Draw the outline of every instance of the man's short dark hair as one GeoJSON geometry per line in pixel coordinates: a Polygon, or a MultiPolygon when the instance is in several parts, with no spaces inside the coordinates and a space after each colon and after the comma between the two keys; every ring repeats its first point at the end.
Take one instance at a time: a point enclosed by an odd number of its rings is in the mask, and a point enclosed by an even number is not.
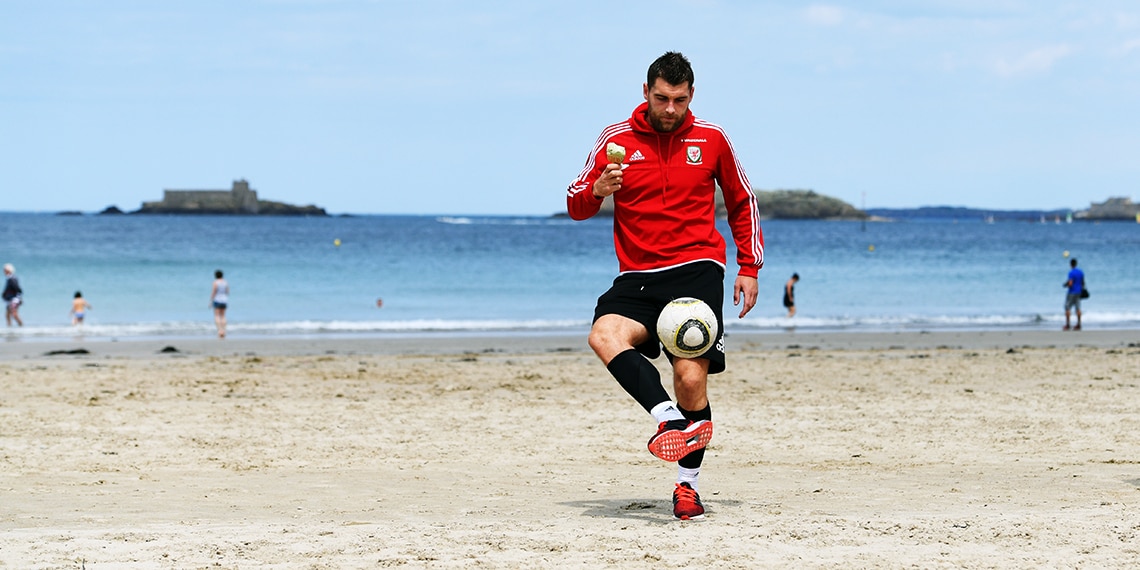
{"type": "Polygon", "coordinates": [[[688,83],[691,90],[694,82],[694,74],[689,60],[679,52],[667,52],[654,61],[650,66],[647,75],[647,86],[652,87],[655,83],[657,78],[661,78],[674,87],[688,83]]]}
{"type": "Polygon", "coordinates": [[[1077,265],[1077,260],[1076,258],[1072,258],[1070,262],[1070,266],[1072,267],[1076,267],[1077,265]]]}

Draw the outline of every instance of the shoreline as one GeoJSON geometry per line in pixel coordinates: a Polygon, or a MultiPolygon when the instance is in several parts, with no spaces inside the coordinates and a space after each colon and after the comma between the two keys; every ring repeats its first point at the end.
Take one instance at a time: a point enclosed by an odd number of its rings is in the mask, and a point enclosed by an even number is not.
{"type": "MultiPolygon", "coordinates": [[[[354,335],[290,337],[232,337],[222,340],[211,337],[186,337],[111,339],[79,338],[54,340],[46,339],[0,341],[0,362],[12,360],[78,358],[137,358],[187,356],[263,355],[268,356],[345,355],[449,355],[475,353],[527,354],[554,353],[589,353],[585,332],[557,332],[525,334],[496,332],[455,334],[451,333],[383,336],[371,335],[354,335]]],[[[726,343],[731,364],[732,352],[741,352],[789,349],[818,350],[965,349],[1069,348],[1088,347],[1108,348],[1140,346],[1140,329],[1096,329],[1083,331],[999,330],[844,332],[804,332],[792,331],[728,333],[726,343]]]]}

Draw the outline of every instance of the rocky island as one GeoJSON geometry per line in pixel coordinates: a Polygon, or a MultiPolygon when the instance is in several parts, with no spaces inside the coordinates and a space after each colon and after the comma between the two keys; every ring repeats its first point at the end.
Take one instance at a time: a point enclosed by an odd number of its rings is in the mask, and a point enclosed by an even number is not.
{"type": "Polygon", "coordinates": [[[231,190],[165,190],[161,201],[143,203],[140,209],[130,214],[192,214],[237,215],[328,216],[324,209],[314,205],[300,206],[259,199],[256,190],[251,189],[248,182],[243,179],[234,181],[231,190]]]}
{"type": "MultiPolygon", "coordinates": [[[[762,216],[773,219],[812,219],[835,220],[865,220],[870,218],[867,213],[837,198],[823,195],[810,190],[779,190],[769,191],[755,190],[757,204],[762,216]]],[[[718,201],[718,212],[721,205],[718,201]]]]}
{"type": "MultiPolygon", "coordinates": [[[[770,191],[754,190],[759,210],[763,219],[804,219],[833,220],[867,220],[872,219],[868,214],[839,199],[817,193],[811,190],[776,190],[770,191]]],[[[718,219],[728,216],[722,193],[718,187],[716,194],[716,212],[718,219]]],[[[599,215],[613,215],[613,198],[608,198],[603,202],[599,215]]]]}
{"type": "Polygon", "coordinates": [[[1140,204],[1136,204],[1128,197],[1113,197],[1101,203],[1091,203],[1088,209],[1074,213],[1074,219],[1096,221],[1130,221],[1134,220],[1140,223],[1140,204]]]}

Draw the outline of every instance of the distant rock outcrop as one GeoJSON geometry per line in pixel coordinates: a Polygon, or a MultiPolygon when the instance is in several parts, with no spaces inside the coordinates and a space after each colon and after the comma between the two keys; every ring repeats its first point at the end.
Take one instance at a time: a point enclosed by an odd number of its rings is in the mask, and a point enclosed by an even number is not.
{"type": "Polygon", "coordinates": [[[249,187],[249,183],[243,179],[234,182],[231,190],[164,190],[163,200],[155,202],[144,202],[141,208],[131,214],[200,214],[251,215],[328,216],[325,210],[314,205],[300,206],[258,199],[257,192],[249,187]]]}
{"type": "Polygon", "coordinates": [[[112,205],[99,212],[99,215],[122,215],[125,213],[116,206],[112,205]]]}
{"type": "Polygon", "coordinates": [[[758,208],[763,217],[777,219],[818,219],[841,220],[861,220],[869,218],[866,213],[839,199],[819,194],[811,190],[775,190],[773,191],[756,191],[758,208]]]}
{"type": "MultiPolygon", "coordinates": [[[[779,190],[769,191],[755,190],[759,212],[764,219],[815,219],[838,220],[858,220],[871,219],[866,213],[839,199],[822,195],[810,190],[779,190]]],[[[725,218],[728,213],[719,187],[716,192],[716,214],[718,218],[725,218]]],[[[613,215],[613,201],[608,196],[601,206],[600,215],[613,215]]]]}
{"type": "Polygon", "coordinates": [[[1101,203],[1091,203],[1090,208],[1074,213],[1074,219],[1095,220],[1113,220],[1130,221],[1135,220],[1140,221],[1140,204],[1135,204],[1129,197],[1113,197],[1101,203]]]}

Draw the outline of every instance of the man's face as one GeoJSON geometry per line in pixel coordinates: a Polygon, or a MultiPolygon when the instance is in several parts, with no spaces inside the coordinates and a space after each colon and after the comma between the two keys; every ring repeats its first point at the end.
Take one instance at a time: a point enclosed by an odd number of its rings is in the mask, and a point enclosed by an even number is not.
{"type": "Polygon", "coordinates": [[[645,84],[643,88],[645,98],[648,103],[648,120],[657,132],[670,132],[677,128],[685,117],[693,95],[693,90],[688,82],[678,86],[671,85],[662,78],[657,78],[652,86],[645,84]]]}

